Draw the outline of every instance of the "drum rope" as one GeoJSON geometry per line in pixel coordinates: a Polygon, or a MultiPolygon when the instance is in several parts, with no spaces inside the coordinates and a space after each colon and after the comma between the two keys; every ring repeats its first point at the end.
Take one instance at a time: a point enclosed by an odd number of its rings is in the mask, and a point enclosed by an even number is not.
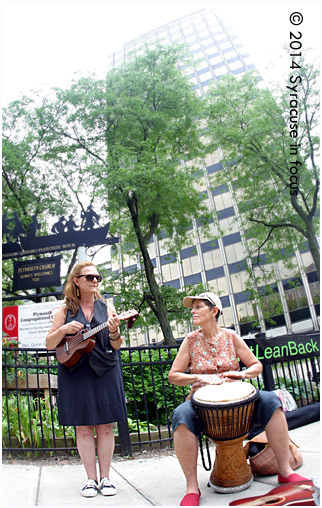
{"type": "Polygon", "coordinates": [[[209,441],[207,437],[206,438],[205,445],[206,443],[207,457],[209,466],[207,467],[205,463],[202,440],[203,438],[203,433],[199,434],[199,442],[201,455],[202,461],[203,466],[206,471],[210,471],[212,466],[211,461],[210,453],[209,448],[209,441]]]}

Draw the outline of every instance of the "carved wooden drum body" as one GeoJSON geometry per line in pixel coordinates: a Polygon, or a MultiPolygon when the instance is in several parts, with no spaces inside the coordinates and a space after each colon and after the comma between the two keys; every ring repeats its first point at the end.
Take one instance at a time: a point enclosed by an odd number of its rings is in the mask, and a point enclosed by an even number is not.
{"type": "Polygon", "coordinates": [[[252,472],[247,462],[243,448],[243,441],[247,436],[251,426],[255,403],[259,396],[258,390],[251,383],[237,382],[225,382],[220,385],[206,385],[195,392],[192,397],[192,403],[202,423],[204,434],[216,443],[216,456],[209,483],[217,492],[226,493],[238,492],[248,488],[253,479],[252,472]]]}

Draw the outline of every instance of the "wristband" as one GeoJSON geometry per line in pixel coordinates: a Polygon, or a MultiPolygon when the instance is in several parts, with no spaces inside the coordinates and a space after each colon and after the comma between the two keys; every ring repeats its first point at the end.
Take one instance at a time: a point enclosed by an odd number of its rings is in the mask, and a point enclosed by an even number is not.
{"type": "Polygon", "coordinates": [[[121,338],[121,334],[119,333],[117,337],[118,338],[112,338],[111,336],[109,337],[110,341],[117,341],[121,338]]]}

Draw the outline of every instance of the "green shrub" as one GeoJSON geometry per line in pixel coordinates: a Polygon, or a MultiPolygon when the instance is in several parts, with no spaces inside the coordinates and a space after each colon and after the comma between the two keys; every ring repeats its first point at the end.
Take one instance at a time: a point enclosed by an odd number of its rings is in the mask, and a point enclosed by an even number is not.
{"type": "Polygon", "coordinates": [[[20,395],[10,394],[8,397],[2,396],[2,434],[3,444],[5,448],[5,441],[9,436],[17,438],[21,447],[33,447],[38,448],[43,447],[43,439],[49,448],[54,435],[56,438],[67,437],[71,437],[75,440],[75,436],[74,427],[64,427],[59,424],[58,415],[58,408],[55,406],[50,406],[50,401],[45,398],[34,398],[30,395],[20,395]]]}
{"type": "Polygon", "coordinates": [[[128,417],[132,420],[138,419],[142,421],[147,421],[155,425],[168,423],[167,414],[170,416],[175,407],[175,396],[178,403],[184,400],[182,387],[176,387],[170,384],[168,380],[168,374],[173,360],[177,353],[177,349],[165,350],[157,349],[155,350],[135,350],[130,353],[127,351],[122,352],[122,366],[125,392],[127,401],[127,407],[128,417]]]}

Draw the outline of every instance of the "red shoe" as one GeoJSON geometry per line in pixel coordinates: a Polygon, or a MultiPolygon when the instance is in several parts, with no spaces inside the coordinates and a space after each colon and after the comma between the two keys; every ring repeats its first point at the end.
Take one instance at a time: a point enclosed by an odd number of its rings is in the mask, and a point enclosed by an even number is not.
{"type": "Polygon", "coordinates": [[[309,479],[296,474],[298,473],[294,473],[290,475],[287,478],[282,476],[279,473],[278,478],[278,482],[281,483],[289,483],[302,481],[306,481],[309,479]]]}
{"type": "Polygon", "coordinates": [[[199,500],[201,496],[201,493],[199,488],[198,490],[198,494],[192,493],[185,495],[180,504],[180,506],[199,506],[199,500]]]}

